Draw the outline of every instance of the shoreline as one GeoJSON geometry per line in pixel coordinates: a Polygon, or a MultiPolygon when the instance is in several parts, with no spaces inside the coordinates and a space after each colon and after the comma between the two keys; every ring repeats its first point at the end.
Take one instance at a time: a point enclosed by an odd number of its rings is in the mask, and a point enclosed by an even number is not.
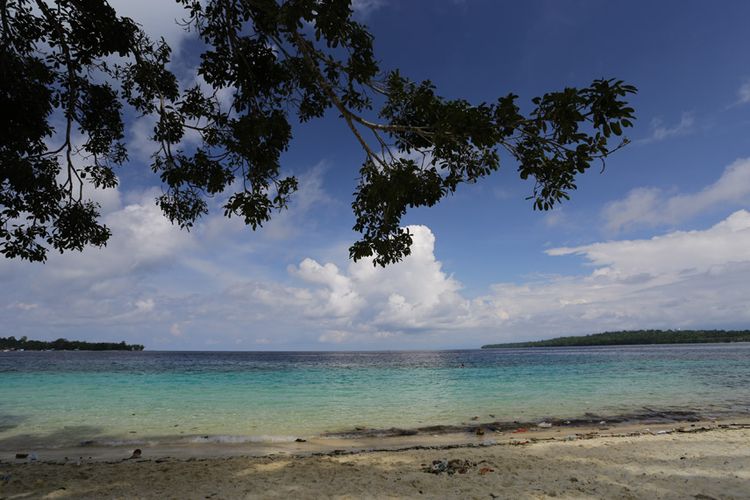
{"type": "Polygon", "coordinates": [[[262,456],[230,455],[191,457],[158,457],[144,448],[141,459],[107,461],[11,463],[0,461],[0,498],[90,498],[115,497],[162,498],[204,498],[281,497],[312,498],[328,497],[511,498],[746,498],[750,489],[750,418],[730,421],[708,421],[650,425],[640,424],[618,424],[607,429],[580,427],[568,434],[566,429],[544,428],[523,433],[491,433],[495,443],[467,442],[431,442],[423,436],[378,438],[381,448],[367,448],[369,443],[360,442],[362,449],[337,448],[313,453],[278,452],[262,456]],[[408,442],[418,437],[421,442],[408,442]]]}
{"type": "Polygon", "coordinates": [[[376,451],[399,451],[425,449],[448,449],[458,447],[481,447],[528,442],[563,440],[569,441],[594,437],[608,437],[657,433],[664,434],[702,432],[734,426],[750,428],[750,415],[745,413],[715,417],[707,417],[692,411],[679,410],[661,411],[644,409],[648,412],[608,416],[588,414],[582,417],[567,419],[554,418],[533,422],[482,422],[478,420],[458,425],[436,425],[406,429],[399,428],[377,429],[358,427],[352,430],[324,433],[320,435],[279,440],[271,438],[265,440],[258,437],[225,435],[179,436],[179,442],[157,437],[127,440],[86,440],[77,445],[52,447],[26,445],[8,440],[4,449],[0,449],[0,464],[13,463],[51,463],[55,464],[104,462],[115,463],[128,459],[135,449],[141,450],[142,459],[167,459],[185,460],[239,457],[291,456],[295,457],[337,455],[376,451]]]}

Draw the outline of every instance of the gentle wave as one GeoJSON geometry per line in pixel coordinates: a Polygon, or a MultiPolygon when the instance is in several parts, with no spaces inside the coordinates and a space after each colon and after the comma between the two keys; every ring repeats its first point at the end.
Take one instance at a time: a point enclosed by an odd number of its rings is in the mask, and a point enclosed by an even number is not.
{"type": "Polygon", "coordinates": [[[213,436],[198,436],[186,439],[188,443],[205,444],[211,443],[220,444],[231,444],[254,443],[280,443],[293,442],[299,437],[293,436],[286,436],[264,435],[255,436],[227,435],[215,435],[213,436]]]}

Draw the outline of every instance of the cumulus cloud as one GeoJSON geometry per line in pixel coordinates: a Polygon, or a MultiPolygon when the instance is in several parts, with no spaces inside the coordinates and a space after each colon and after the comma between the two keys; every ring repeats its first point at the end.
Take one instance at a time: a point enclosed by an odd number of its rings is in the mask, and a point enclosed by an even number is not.
{"type": "Polygon", "coordinates": [[[708,230],[700,231],[677,231],[648,239],[615,241],[570,248],[565,247],[548,250],[547,255],[555,256],[575,254],[585,256],[588,261],[597,268],[594,276],[606,276],[619,279],[637,276],[650,276],[671,277],[685,272],[702,273],[729,263],[750,261],[750,212],[741,209],[708,230]]]}
{"type": "Polygon", "coordinates": [[[718,327],[743,325],[750,319],[750,308],[743,297],[745,284],[750,278],[750,213],[742,209],[710,228],[700,231],[680,231],[649,239],[615,241],[572,248],[557,248],[546,251],[549,256],[580,255],[595,269],[583,277],[559,276],[524,284],[499,284],[494,286],[491,294],[482,298],[483,306],[491,311],[503,311],[502,329],[515,336],[531,331],[544,335],[603,331],[607,329],[661,327],[718,327]]]}
{"type": "Polygon", "coordinates": [[[8,301],[8,294],[17,296],[17,303],[33,303],[34,320],[30,321],[18,320],[18,328],[28,328],[28,334],[39,336],[40,332],[49,335],[52,329],[73,329],[57,336],[74,335],[83,328],[100,328],[104,325],[114,329],[148,321],[163,314],[157,307],[159,294],[164,292],[150,287],[139,286],[140,282],[154,273],[167,271],[175,261],[174,256],[190,249],[193,244],[190,235],[180,231],[166,220],[153,200],[154,191],[128,195],[120,208],[104,215],[102,220],[114,233],[105,248],[88,248],[81,252],[69,252],[62,255],[51,251],[45,265],[3,259],[0,263],[0,274],[7,283],[13,283],[12,290],[6,289],[0,296],[0,300],[8,301]]]}
{"type": "MultiPolygon", "coordinates": [[[[345,272],[332,264],[323,264],[307,259],[291,272],[306,284],[294,292],[296,309],[303,311],[298,320],[311,327],[325,325],[325,330],[316,337],[319,342],[358,345],[365,341],[402,344],[416,338],[446,345],[474,342],[478,345],[489,341],[548,337],[568,333],[588,333],[610,329],[638,328],[723,327],[737,326],[750,319],[750,308],[746,305],[745,284],[750,278],[750,213],[741,209],[707,230],[677,231],[649,239],[612,241],[577,247],[554,248],[545,252],[551,257],[578,255],[593,269],[582,276],[551,276],[523,283],[500,283],[492,286],[488,292],[473,299],[463,296],[459,282],[444,272],[434,253],[435,237],[424,225],[411,227],[416,244],[414,254],[395,266],[383,269],[363,263],[350,264],[345,272]]],[[[289,311],[289,301],[267,297],[267,304],[279,303],[281,309],[289,311]]],[[[278,289],[271,295],[290,296],[289,289],[278,289]]]]}
{"type": "Polygon", "coordinates": [[[634,189],[623,199],[612,202],[605,206],[603,213],[606,228],[611,231],[618,231],[640,226],[653,227],[663,225],[673,225],[689,219],[712,208],[747,203],[750,199],[750,157],[736,161],[727,167],[717,181],[701,190],[694,193],[671,195],[659,188],[645,187],[634,189]]]}
{"type": "Polygon", "coordinates": [[[442,270],[442,265],[434,256],[435,238],[430,229],[425,226],[408,226],[413,238],[412,254],[401,262],[386,268],[374,267],[370,258],[354,263],[350,263],[345,273],[332,264],[322,265],[310,259],[306,259],[297,267],[291,269],[294,274],[309,284],[324,286],[316,291],[316,297],[322,302],[313,306],[311,310],[340,316],[346,323],[366,325],[368,330],[409,332],[430,329],[451,329],[463,324],[462,319],[466,313],[466,300],[459,295],[461,285],[442,270]]]}
{"type": "Polygon", "coordinates": [[[168,263],[176,253],[186,250],[192,245],[191,236],[170,223],[164,216],[154,201],[156,190],[148,190],[136,195],[136,201],[127,204],[119,210],[111,212],[103,217],[103,222],[112,230],[112,236],[106,247],[101,249],[89,248],[80,253],[71,252],[64,255],[52,254],[49,260],[50,274],[66,280],[81,278],[90,279],[95,278],[100,280],[126,273],[132,274],[148,270],[168,263]]]}
{"type": "Polygon", "coordinates": [[[427,226],[409,226],[414,242],[411,255],[384,270],[367,260],[343,264],[306,257],[280,275],[263,274],[243,263],[247,256],[223,252],[225,243],[231,246],[234,232],[205,232],[202,221],[195,232],[184,233],[167,222],[153,203],[154,192],[123,193],[120,208],[104,216],[115,233],[107,249],[52,256],[45,267],[14,261],[0,261],[0,274],[5,285],[0,291],[3,321],[18,335],[136,341],[152,348],[268,348],[277,349],[322,348],[409,348],[470,347],[496,341],[528,339],[629,328],[740,327],[750,321],[746,292],[750,276],[750,211],[738,210],[710,228],[690,231],[672,231],[649,239],[626,239],[546,250],[546,258],[574,257],[582,259],[584,274],[545,276],[519,282],[497,283],[475,296],[469,296],[436,255],[440,242],[427,226]]]}

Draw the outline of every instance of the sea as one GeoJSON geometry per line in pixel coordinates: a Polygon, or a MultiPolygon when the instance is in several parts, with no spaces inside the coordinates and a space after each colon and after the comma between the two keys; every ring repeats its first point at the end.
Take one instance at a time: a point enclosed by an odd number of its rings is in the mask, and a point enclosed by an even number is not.
{"type": "Polygon", "coordinates": [[[432,351],[344,352],[0,352],[0,451],[26,446],[51,448],[87,445],[114,446],[143,443],[204,443],[283,442],[315,437],[342,436],[398,430],[451,428],[477,422],[537,422],[553,419],[633,420],[661,415],[679,415],[718,418],[750,414],[750,343],[432,351]]]}

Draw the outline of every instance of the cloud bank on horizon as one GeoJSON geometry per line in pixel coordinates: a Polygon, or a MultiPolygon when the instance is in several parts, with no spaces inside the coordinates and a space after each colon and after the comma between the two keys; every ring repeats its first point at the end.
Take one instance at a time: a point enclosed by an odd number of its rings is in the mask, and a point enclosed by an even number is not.
{"type": "MultiPolygon", "coordinates": [[[[503,171],[482,185],[468,187],[440,206],[405,218],[414,237],[413,255],[383,270],[368,261],[348,262],[347,247],[353,240],[350,196],[361,155],[333,116],[299,133],[299,146],[288,153],[285,164],[300,177],[300,189],[290,207],[256,234],[215,209],[188,234],[167,222],[153,201],[160,189],[147,174],[149,122],[135,119],[129,137],[133,160],[123,173],[121,188],[88,193],[100,206],[113,236],[106,248],[50,257],[46,265],[0,260],[0,335],[137,342],[151,349],[370,349],[471,348],[487,343],[636,328],[749,328],[747,285],[750,281],[750,152],[746,139],[750,130],[750,82],[726,55],[750,48],[750,38],[743,29],[704,32],[690,28],[746,19],[747,3],[731,4],[736,15],[726,17],[700,6],[678,10],[642,3],[631,6],[633,18],[621,26],[608,24],[611,14],[605,5],[551,16],[560,7],[439,2],[419,6],[376,0],[356,0],[357,15],[372,26],[379,56],[455,92],[478,102],[498,97],[498,85],[526,96],[607,75],[626,77],[642,89],[635,105],[640,119],[633,144],[609,160],[605,176],[587,175],[570,203],[543,218],[523,202],[529,186],[503,171]],[[637,11],[645,9],[664,26],[660,34],[645,26],[635,48],[618,53],[617,32],[629,33],[643,22],[637,11]],[[518,21],[500,33],[487,23],[501,14],[518,21]],[[475,59],[476,47],[507,47],[507,51],[475,59]],[[448,29],[463,30],[464,37],[438,37],[448,29]],[[567,54],[585,50],[588,56],[571,61],[567,54]],[[705,67],[705,76],[695,76],[694,67],[705,67]],[[676,41],[674,46],[662,43],[665,35],[676,41]]],[[[112,3],[175,46],[188,47],[188,36],[176,25],[165,28],[164,19],[178,19],[182,11],[172,4],[138,1],[112,3]]]]}
{"type": "Polygon", "coordinates": [[[552,333],[578,333],[633,328],[733,327],[750,322],[747,287],[750,277],[750,211],[741,208],[707,229],[669,232],[651,238],[611,240],[574,247],[558,247],[545,250],[548,259],[576,255],[590,268],[583,274],[541,276],[518,283],[495,283],[475,297],[465,293],[459,278],[449,273],[435,254],[439,242],[427,225],[409,226],[415,240],[412,254],[404,261],[383,269],[366,260],[341,266],[308,257],[287,267],[287,279],[256,279],[253,273],[229,273],[219,262],[226,251],[216,247],[217,236],[230,247],[242,241],[227,235],[242,234],[232,221],[213,215],[191,234],[172,227],[153,203],[151,191],[124,195],[121,202],[105,216],[115,235],[106,249],[54,257],[44,266],[7,261],[0,262],[2,280],[5,323],[21,334],[39,336],[40,331],[75,337],[82,331],[94,336],[144,341],[152,348],[305,348],[475,346],[486,342],[547,337],[552,333]]]}

